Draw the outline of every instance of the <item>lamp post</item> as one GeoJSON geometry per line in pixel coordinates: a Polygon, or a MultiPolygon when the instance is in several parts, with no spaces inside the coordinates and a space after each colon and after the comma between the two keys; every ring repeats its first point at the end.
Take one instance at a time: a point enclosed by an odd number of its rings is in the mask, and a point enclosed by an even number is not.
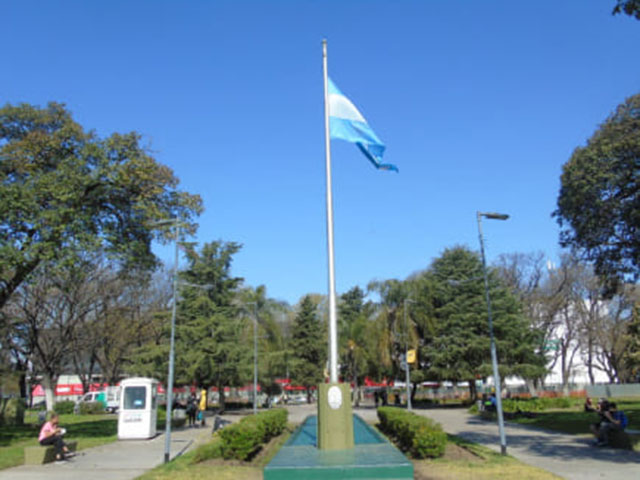
{"type": "Polygon", "coordinates": [[[403,308],[404,319],[405,329],[405,368],[406,384],[407,406],[408,411],[412,410],[410,390],[410,371],[408,359],[408,339],[409,335],[407,317],[407,303],[416,303],[412,299],[405,298],[403,302],[404,303],[403,308]]]}
{"type": "Polygon", "coordinates": [[[257,392],[258,370],[257,358],[258,358],[257,330],[258,320],[258,307],[257,302],[247,302],[248,305],[254,305],[253,333],[254,341],[254,367],[253,390],[253,411],[254,415],[257,414],[257,392]]]}
{"type": "Polygon", "coordinates": [[[170,344],[167,390],[167,401],[165,431],[165,438],[164,463],[170,462],[171,431],[173,394],[174,366],[175,344],[175,330],[177,299],[178,273],[178,266],[179,254],[178,247],[180,231],[180,221],[177,218],[157,221],[152,224],[157,226],[164,225],[172,225],[175,229],[175,241],[174,262],[171,323],[170,344]]]}
{"type": "Polygon", "coordinates": [[[506,437],[504,429],[504,423],[501,396],[501,384],[498,367],[496,347],[494,337],[488,279],[481,222],[482,217],[495,220],[507,220],[510,216],[505,214],[486,212],[477,212],[478,231],[481,251],[486,301],[487,302],[488,322],[490,338],[490,343],[493,372],[496,394],[496,406],[498,421],[501,449],[501,454],[506,456],[507,450],[506,437]]]}

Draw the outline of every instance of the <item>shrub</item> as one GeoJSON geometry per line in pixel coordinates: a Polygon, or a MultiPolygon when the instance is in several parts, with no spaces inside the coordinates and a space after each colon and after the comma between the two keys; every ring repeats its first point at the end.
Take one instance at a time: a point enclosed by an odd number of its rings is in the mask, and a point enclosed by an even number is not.
{"type": "MultiPolygon", "coordinates": [[[[502,403],[504,412],[514,413],[517,412],[539,412],[550,409],[559,408],[570,408],[575,405],[576,405],[576,400],[568,397],[539,397],[537,398],[527,398],[529,399],[519,398],[505,399],[502,403]]],[[[580,403],[579,399],[577,403],[580,403]]]]}
{"type": "Polygon", "coordinates": [[[19,398],[0,399],[0,425],[20,426],[24,424],[24,416],[26,408],[26,405],[23,399],[19,398]]]}
{"type": "Polygon", "coordinates": [[[381,429],[384,433],[392,437],[402,450],[409,453],[414,458],[435,458],[443,456],[447,441],[447,437],[439,424],[427,418],[416,415],[403,409],[391,407],[380,407],[377,411],[381,429]]]}
{"type": "Polygon", "coordinates": [[[102,414],[105,410],[103,402],[84,402],[79,404],[79,414],[83,415],[92,414],[102,414]]]}
{"type": "Polygon", "coordinates": [[[271,438],[280,434],[286,427],[288,412],[284,409],[274,409],[254,415],[248,416],[237,423],[226,427],[219,432],[220,442],[219,452],[216,448],[211,447],[216,454],[219,453],[223,458],[228,459],[247,460],[259,450],[262,444],[268,442],[271,438]]]}
{"type": "Polygon", "coordinates": [[[74,409],[75,403],[69,399],[64,401],[59,401],[54,404],[54,412],[60,415],[66,414],[70,414],[74,413],[74,409]]]}
{"type": "Polygon", "coordinates": [[[214,437],[212,441],[206,444],[200,445],[196,450],[192,459],[192,463],[199,463],[208,460],[222,457],[222,443],[220,438],[218,435],[214,435],[214,437]]]}

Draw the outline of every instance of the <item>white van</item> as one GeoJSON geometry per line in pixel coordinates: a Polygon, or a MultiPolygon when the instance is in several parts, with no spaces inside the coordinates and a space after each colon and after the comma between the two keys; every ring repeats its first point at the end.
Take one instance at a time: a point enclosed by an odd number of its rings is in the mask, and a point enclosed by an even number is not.
{"type": "Polygon", "coordinates": [[[110,413],[117,413],[120,403],[120,386],[110,386],[103,390],[85,393],[77,402],[74,408],[74,413],[79,413],[80,405],[83,403],[98,402],[102,403],[106,411],[110,413]]]}

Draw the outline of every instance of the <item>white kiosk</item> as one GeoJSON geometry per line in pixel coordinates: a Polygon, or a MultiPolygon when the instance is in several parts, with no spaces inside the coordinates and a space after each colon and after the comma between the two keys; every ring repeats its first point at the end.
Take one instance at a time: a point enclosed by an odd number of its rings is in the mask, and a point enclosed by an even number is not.
{"type": "Polygon", "coordinates": [[[148,378],[129,378],[120,383],[121,389],[120,404],[118,422],[118,439],[147,439],[156,436],[158,380],[148,378]]]}

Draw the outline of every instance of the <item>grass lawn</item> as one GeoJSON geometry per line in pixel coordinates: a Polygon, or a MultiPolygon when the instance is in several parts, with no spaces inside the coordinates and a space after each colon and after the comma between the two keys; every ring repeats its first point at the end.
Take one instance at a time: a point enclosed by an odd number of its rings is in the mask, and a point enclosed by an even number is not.
{"type": "MultiPolygon", "coordinates": [[[[534,426],[556,431],[573,434],[590,434],[589,425],[598,421],[598,414],[591,412],[584,412],[582,406],[569,409],[553,410],[538,412],[532,418],[518,417],[508,420],[521,424],[534,426]]],[[[640,430],[640,400],[636,399],[616,399],[615,401],[619,410],[623,410],[629,419],[628,429],[640,430]]]]}
{"type": "MultiPolygon", "coordinates": [[[[476,480],[509,479],[518,478],[518,480],[556,480],[560,478],[545,471],[526,465],[509,456],[505,457],[486,448],[449,435],[449,443],[444,457],[436,460],[417,460],[413,461],[416,480],[425,480],[472,479],[476,480]]],[[[188,453],[166,465],[162,465],[138,478],[137,480],[262,480],[262,470],[269,462],[289,437],[291,429],[282,435],[274,439],[250,462],[226,461],[219,459],[207,461],[197,464],[192,463],[193,452],[188,453]]]]}
{"type": "MultiPolygon", "coordinates": [[[[84,449],[115,441],[117,437],[117,415],[80,415],[70,414],[60,416],[60,425],[68,430],[64,437],[78,442],[78,449],[84,449]]],[[[28,412],[25,416],[25,425],[19,427],[5,426],[0,431],[0,469],[21,465],[24,459],[24,447],[38,445],[39,426],[36,412],[28,412]]]]}
{"type": "Polygon", "coordinates": [[[414,479],[419,480],[492,480],[496,479],[541,480],[556,480],[560,478],[546,471],[523,463],[510,456],[504,456],[485,447],[464,440],[456,436],[448,435],[448,442],[445,454],[442,458],[430,460],[414,460],[414,479]]]}

